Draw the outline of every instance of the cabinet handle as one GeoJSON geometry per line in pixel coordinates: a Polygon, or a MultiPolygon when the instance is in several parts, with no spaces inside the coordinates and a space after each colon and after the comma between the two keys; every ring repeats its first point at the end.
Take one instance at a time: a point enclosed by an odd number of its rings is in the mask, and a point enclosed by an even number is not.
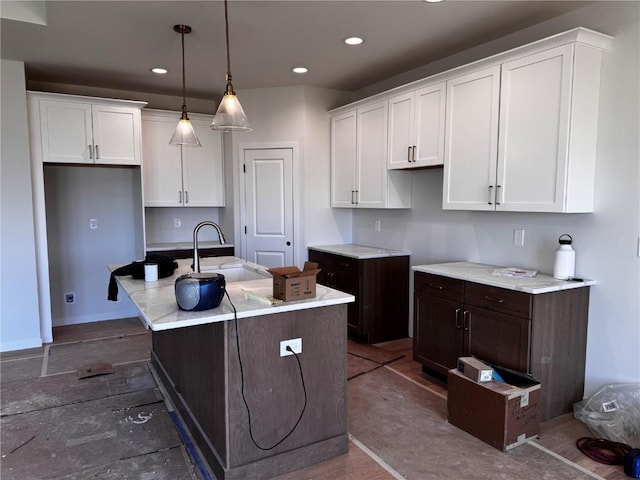
{"type": "Polygon", "coordinates": [[[411,161],[413,162],[417,161],[415,159],[415,155],[416,147],[415,144],[412,148],[412,157],[411,161]]]}
{"type": "Polygon", "coordinates": [[[463,312],[463,327],[464,331],[470,331],[470,320],[469,322],[470,312],[467,310],[463,312]]]}
{"type": "Polygon", "coordinates": [[[460,313],[461,309],[459,308],[458,307],[455,311],[455,325],[456,329],[458,329],[462,328],[462,326],[459,321],[460,317],[460,313]]]}
{"type": "Polygon", "coordinates": [[[487,296],[485,295],[484,297],[485,299],[493,302],[500,303],[500,304],[504,303],[504,299],[500,298],[493,297],[487,296]]]}
{"type": "Polygon", "coordinates": [[[95,145],[95,153],[96,159],[97,161],[100,157],[99,156],[99,146],[97,145],[95,145]]]}
{"type": "Polygon", "coordinates": [[[93,146],[91,145],[87,146],[89,147],[89,159],[92,160],[93,160],[93,146]]]}
{"type": "Polygon", "coordinates": [[[492,205],[493,187],[494,186],[490,185],[488,186],[489,194],[489,199],[488,204],[491,205],[492,205]]]}
{"type": "Polygon", "coordinates": [[[359,204],[359,191],[357,190],[355,190],[355,204],[359,204]]]}
{"type": "Polygon", "coordinates": [[[355,204],[354,196],[355,194],[355,190],[352,190],[351,193],[351,203],[354,204],[355,204]]]}
{"type": "Polygon", "coordinates": [[[185,203],[189,203],[189,196],[188,191],[183,192],[185,193],[185,203]]]}
{"type": "Polygon", "coordinates": [[[411,158],[412,146],[409,146],[408,148],[407,157],[407,161],[410,162],[413,160],[411,158]]]}
{"type": "Polygon", "coordinates": [[[179,197],[179,204],[182,204],[182,191],[178,191],[179,197]]]}
{"type": "Polygon", "coordinates": [[[499,189],[501,189],[501,185],[497,185],[496,188],[496,197],[495,201],[496,205],[500,205],[501,203],[498,201],[499,197],[499,189]]]}
{"type": "Polygon", "coordinates": [[[428,283],[428,286],[432,288],[438,289],[439,290],[443,290],[444,288],[444,286],[432,284],[433,283],[428,283]]]}

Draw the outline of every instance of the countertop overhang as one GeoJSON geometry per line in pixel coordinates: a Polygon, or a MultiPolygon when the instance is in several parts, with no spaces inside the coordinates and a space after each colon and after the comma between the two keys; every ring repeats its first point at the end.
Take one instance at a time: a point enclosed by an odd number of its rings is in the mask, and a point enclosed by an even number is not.
{"type": "Polygon", "coordinates": [[[547,274],[538,273],[533,277],[510,277],[491,274],[496,269],[505,267],[468,262],[453,262],[439,264],[419,265],[413,266],[411,270],[444,276],[491,286],[533,294],[538,294],[589,286],[598,284],[595,280],[584,279],[580,281],[568,280],[558,280],[547,274]]]}
{"type": "MultiPolygon", "coordinates": [[[[149,329],[158,331],[232,320],[237,316],[238,319],[354,302],[355,296],[317,284],[316,290],[317,294],[315,298],[269,305],[246,296],[245,291],[249,291],[261,297],[271,297],[273,293],[273,279],[269,278],[228,283],[225,288],[231,300],[225,295],[220,305],[213,309],[197,312],[179,310],[176,300],[174,287],[175,281],[181,275],[192,272],[190,259],[177,260],[179,266],[172,276],[153,282],[135,279],[130,276],[116,276],[120,294],[124,293],[133,301],[139,312],[140,317],[149,329]],[[235,316],[231,301],[235,307],[235,316]]],[[[241,264],[266,271],[264,267],[243,260],[236,257],[211,257],[201,259],[201,266],[227,268],[241,264]]],[[[109,265],[110,272],[123,265],[109,265]]]]}

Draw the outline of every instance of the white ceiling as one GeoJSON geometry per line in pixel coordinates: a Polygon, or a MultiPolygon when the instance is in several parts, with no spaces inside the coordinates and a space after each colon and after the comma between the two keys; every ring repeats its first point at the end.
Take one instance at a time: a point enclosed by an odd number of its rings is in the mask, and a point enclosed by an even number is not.
{"type": "MultiPolygon", "coordinates": [[[[231,67],[235,89],[298,85],[309,85],[345,90],[355,90],[463,50],[585,6],[593,2],[571,1],[465,1],[447,0],[441,3],[427,3],[421,0],[371,1],[246,1],[234,0],[229,3],[231,67]],[[351,34],[365,37],[365,44],[349,48],[340,41],[351,34]],[[301,65],[308,67],[310,72],[303,76],[292,73],[290,68],[301,65]]],[[[192,26],[193,32],[185,37],[187,96],[211,99],[220,95],[224,86],[225,65],[224,4],[219,1],[46,1],[46,25],[31,23],[37,14],[30,11],[30,23],[7,19],[17,3],[2,0],[1,51],[3,59],[25,61],[27,80],[66,83],[181,96],[181,36],[173,31],[173,24],[183,23],[192,26]],[[160,77],[148,71],[153,65],[169,68],[169,74],[160,77]]],[[[42,2],[22,2],[24,7],[42,6],[42,2]]]]}

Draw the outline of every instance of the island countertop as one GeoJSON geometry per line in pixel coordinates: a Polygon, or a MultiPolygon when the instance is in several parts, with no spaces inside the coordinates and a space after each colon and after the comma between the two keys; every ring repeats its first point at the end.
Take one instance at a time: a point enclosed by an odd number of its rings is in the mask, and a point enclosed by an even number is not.
{"type": "Polygon", "coordinates": [[[411,270],[444,276],[477,283],[533,294],[538,294],[596,285],[597,281],[584,279],[579,281],[569,280],[558,280],[547,274],[539,273],[532,277],[511,277],[492,274],[494,269],[505,268],[503,267],[469,262],[453,262],[437,264],[419,265],[413,266],[411,270]]]}
{"type": "MultiPolygon", "coordinates": [[[[191,259],[177,260],[179,266],[171,277],[162,278],[154,282],[134,279],[130,276],[115,276],[120,290],[119,294],[125,293],[133,302],[139,311],[140,317],[151,330],[155,331],[186,327],[230,320],[234,320],[234,311],[231,301],[235,307],[238,319],[353,302],[355,296],[317,284],[317,294],[315,298],[289,302],[282,302],[271,305],[265,300],[273,295],[273,280],[264,267],[248,262],[236,257],[211,257],[201,259],[201,267],[203,271],[213,268],[223,269],[244,266],[264,274],[265,279],[227,282],[226,290],[231,300],[225,295],[220,305],[213,309],[196,312],[179,310],[176,300],[174,287],[175,281],[179,276],[191,272],[191,259]],[[246,291],[254,295],[247,296],[246,291]]],[[[112,271],[122,265],[110,265],[108,269],[112,271]]]]}

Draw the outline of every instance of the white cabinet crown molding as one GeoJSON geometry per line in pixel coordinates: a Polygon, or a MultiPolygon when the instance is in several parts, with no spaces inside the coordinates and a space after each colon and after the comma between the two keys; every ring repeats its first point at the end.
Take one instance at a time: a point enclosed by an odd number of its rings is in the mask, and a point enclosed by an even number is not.
{"type": "Polygon", "coordinates": [[[53,99],[62,99],[68,102],[110,104],[123,106],[127,105],[132,107],[136,107],[141,109],[145,107],[148,102],[144,101],[98,97],[87,96],[37,91],[27,91],[27,95],[36,98],[40,98],[44,99],[48,98],[53,99]]]}

